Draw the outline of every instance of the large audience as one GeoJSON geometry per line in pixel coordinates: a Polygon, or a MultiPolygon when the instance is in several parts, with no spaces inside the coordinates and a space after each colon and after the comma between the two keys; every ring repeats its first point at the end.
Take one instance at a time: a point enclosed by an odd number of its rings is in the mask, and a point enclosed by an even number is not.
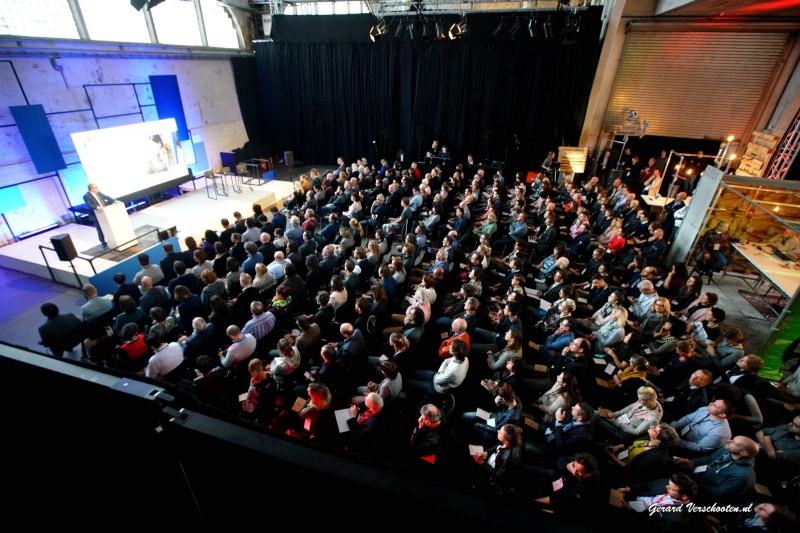
{"type": "Polygon", "coordinates": [[[61,313],[51,302],[43,305],[42,343],[57,357],[80,343],[85,361],[167,382],[197,396],[206,405],[282,433],[440,478],[445,477],[489,498],[517,498],[571,520],[630,520],[661,531],[689,527],[701,531],[795,531],[800,448],[800,369],[773,384],[757,377],[765,362],[742,347],[747,331],[726,325],[726,315],[709,281],[728,262],[731,239],[724,222],[710,226],[687,263],[665,263],[686,211],[687,190],[681,190],[666,208],[651,210],[640,194],[658,192],[662,172],[655,157],[644,167],[628,151],[613,175],[603,162],[596,176],[580,180],[557,173],[551,153],[538,171],[512,176],[469,159],[460,165],[434,146],[425,164],[369,164],[365,158],[348,166],[340,157],[336,171],[301,175],[296,192],[283,203],[221,220],[221,231],[207,230],[201,243],[187,236],[182,252],[164,242],[165,259],[153,265],[145,252],[138,256],[141,270],[132,281],[117,273],[118,290],[108,299],[86,284],[81,318],[61,313]]]}

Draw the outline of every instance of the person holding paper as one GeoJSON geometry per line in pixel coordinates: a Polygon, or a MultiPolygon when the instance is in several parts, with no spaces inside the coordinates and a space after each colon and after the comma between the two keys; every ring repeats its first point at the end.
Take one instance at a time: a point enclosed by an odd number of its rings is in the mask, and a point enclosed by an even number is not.
{"type": "Polygon", "coordinates": [[[657,392],[651,387],[643,386],[637,390],[638,401],[618,411],[606,414],[605,419],[598,419],[595,425],[595,431],[601,431],[615,441],[627,442],[633,438],[645,435],[649,427],[658,424],[663,414],[663,409],[657,401],[657,392]]]}
{"type": "Polygon", "coordinates": [[[606,447],[605,452],[609,461],[619,467],[626,470],[623,474],[627,480],[640,479],[652,479],[669,472],[668,468],[671,462],[670,448],[677,445],[680,438],[676,430],[666,423],[662,422],[657,425],[649,427],[647,431],[647,439],[637,440],[627,447],[623,444],[606,447]]]}
{"type": "Polygon", "coordinates": [[[353,453],[370,454],[381,448],[380,443],[385,435],[385,423],[382,411],[384,404],[383,399],[377,392],[371,392],[366,397],[362,409],[354,405],[350,407],[347,423],[350,431],[350,438],[346,451],[353,453]]]}
{"type": "Polygon", "coordinates": [[[98,238],[104,250],[108,248],[103,232],[97,220],[95,211],[103,211],[105,206],[122,203],[111,197],[100,192],[98,185],[94,183],[89,183],[88,187],[88,191],[83,197],[83,199],[89,209],[89,217],[94,222],[97,227],[98,238]]]}
{"type": "Polygon", "coordinates": [[[320,382],[310,382],[307,387],[308,400],[298,412],[298,416],[303,425],[303,433],[319,443],[316,433],[320,421],[326,412],[330,411],[332,400],[331,392],[325,384],[320,382]]]}
{"type": "Polygon", "coordinates": [[[628,487],[623,487],[616,490],[628,499],[621,500],[622,507],[653,517],[659,521],[655,524],[660,532],[689,526],[690,516],[686,504],[697,495],[698,486],[689,476],[678,471],[672,475],[665,487],[662,479],[628,487]],[[680,508],[680,512],[661,508],[680,508]],[[662,492],[666,487],[666,493],[662,492]]]}
{"type": "MultiPolygon", "coordinates": [[[[600,483],[598,475],[599,471],[595,458],[590,453],[580,452],[573,457],[560,457],[557,462],[557,470],[535,467],[527,467],[526,470],[530,470],[540,477],[542,488],[547,485],[546,491],[549,495],[537,498],[537,502],[565,512],[575,512],[575,505],[580,503],[580,509],[584,511],[593,510],[600,500],[600,483]]],[[[588,512],[587,517],[595,517],[595,512],[588,512]]]]}
{"type": "Polygon", "coordinates": [[[487,445],[493,442],[496,432],[496,428],[508,424],[520,424],[522,415],[522,402],[516,395],[512,387],[506,383],[497,387],[494,402],[497,408],[496,412],[490,413],[481,409],[475,412],[465,413],[462,417],[462,429],[471,442],[475,441],[483,445],[487,445]]]}
{"type": "MultiPolygon", "coordinates": [[[[502,426],[496,433],[499,444],[490,450],[474,454],[473,459],[477,464],[483,466],[485,471],[488,475],[488,485],[495,490],[509,489],[516,485],[520,472],[522,461],[522,430],[520,426],[509,423],[502,426]]],[[[481,484],[477,483],[472,487],[480,488],[481,484]]]]}

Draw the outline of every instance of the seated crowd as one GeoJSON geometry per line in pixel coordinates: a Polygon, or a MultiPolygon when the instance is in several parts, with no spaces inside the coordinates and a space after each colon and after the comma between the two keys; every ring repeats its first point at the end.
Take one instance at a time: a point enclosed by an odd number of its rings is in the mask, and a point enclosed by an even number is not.
{"type": "MultiPolygon", "coordinates": [[[[50,302],[41,306],[47,320],[40,330],[42,342],[58,357],[81,343],[85,361],[167,382],[191,392],[207,405],[292,436],[457,482],[489,498],[518,498],[576,520],[572,508],[590,509],[584,518],[639,519],[644,527],[732,531],[742,526],[778,532],[795,528],[792,505],[777,496],[800,472],[800,370],[773,386],[757,377],[765,362],[743,349],[744,330],[725,325],[726,313],[699,273],[690,275],[685,263],[664,264],[668,249],[679,228],[675,215],[686,205],[684,192],[663,212],[651,213],[619,178],[606,188],[596,176],[582,183],[551,180],[551,172],[510,177],[471,162],[422,172],[415,162],[407,169],[360,160],[322,176],[313,169],[284,204],[221,220],[222,232],[208,231],[200,244],[188,236],[182,253],[164,243],[165,258],[157,265],[140,253],[141,270],[131,282],[117,274],[118,292],[103,298],[88,284],[81,318],[63,314],[50,302]],[[739,507],[741,512],[691,512],[689,504],[739,507]],[[345,432],[338,429],[336,412],[347,412],[345,432]],[[756,492],[756,483],[769,487],[774,498],[756,492]]],[[[702,239],[697,261],[715,269],[725,264],[712,242],[725,238],[724,222],[702,239]]]]}

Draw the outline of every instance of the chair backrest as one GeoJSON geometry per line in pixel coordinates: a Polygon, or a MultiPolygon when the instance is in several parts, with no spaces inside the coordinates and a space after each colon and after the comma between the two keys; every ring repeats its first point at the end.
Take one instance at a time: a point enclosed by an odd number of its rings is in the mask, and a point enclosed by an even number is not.
{"type": "Polygon", "coordinates": [[[222,167],[221,172],[224,173],[229,173],[231,171],[230,167],[222,167]]]}
{"type": "Polygon", "coordinates": [[[247,165],[245,164],[240,164],[236,166],[237,171],[247,171],[247,165]]]}
{"type": "Polygon", "coordinates": [[[214,173],[214,171],[212,170],[207,170],[209,171],[205,171],[204,176],[207,178],[213,177],[214,173]]]}

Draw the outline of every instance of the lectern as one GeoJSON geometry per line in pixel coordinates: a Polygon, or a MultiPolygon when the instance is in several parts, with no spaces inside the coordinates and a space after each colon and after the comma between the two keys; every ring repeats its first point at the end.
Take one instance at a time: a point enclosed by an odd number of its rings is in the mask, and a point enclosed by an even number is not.
{"type": "Polygon", "coordinates": [[[109,247],[118,250],[123,250],[138,244],[131,222],[124,204],[120,203],[115,203],[104,207],[103,211],[97,210],[95,214],[99,225],[103,232],[109,247]]]}

